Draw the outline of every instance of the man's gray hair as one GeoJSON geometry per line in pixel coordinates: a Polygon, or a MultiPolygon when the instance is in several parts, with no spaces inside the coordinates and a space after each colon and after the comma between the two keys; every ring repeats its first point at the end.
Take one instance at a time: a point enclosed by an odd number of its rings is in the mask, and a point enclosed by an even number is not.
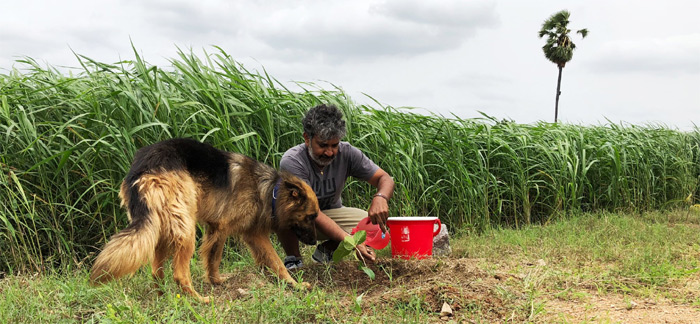
{"type": "Polygon", "coordinates": [[[346,130],[345,123],[342,112],[334,105],[328,105],[322,104],[310,109],[302,120],[304,132],[311,138],[317,135],[319,140],[324,141],[335,139],[342,139],[346,134],[346,130]]]}

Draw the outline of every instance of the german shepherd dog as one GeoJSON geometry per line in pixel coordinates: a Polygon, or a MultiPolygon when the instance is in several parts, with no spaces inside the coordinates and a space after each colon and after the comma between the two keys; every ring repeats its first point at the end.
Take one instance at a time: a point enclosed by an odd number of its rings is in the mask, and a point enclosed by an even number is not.
{"type": "MultiPolygon", "coordinates": [[[[188,139],[170,139],[139,149],[136,153],[131,168],[121,186],[119,195],[130,222],[128,226],[113,236],[96,259],[90,274],[91,283],[98,284],[133,273],[150,260],[153,278],[160,282],[164,276],[163,266],[167,258],[173,256],[173,278],[184,292],[204,302],[209,302],[209,298],[201,296],[193,289],[189,265],[195,249],[197,222],[206,226],[199,253],[205,269],[207,282],[218,285],[223,282],[218,270],[227,236],[235,235],[241,238],[249,248],[257,264],[267,266],[280,278],[292,285],[298,285],[287,271],[270,240],[270,233],[285,229],[291,229],[301,241],[307,244],[316,244],[315,219],[320,209],[315,192],[302,180],[287,172],[278,172],[272,167],[240,154],[218,150],[211,145],[188,139]]],[[[309,288],[305,282],[300,288],[309,288]]]]}

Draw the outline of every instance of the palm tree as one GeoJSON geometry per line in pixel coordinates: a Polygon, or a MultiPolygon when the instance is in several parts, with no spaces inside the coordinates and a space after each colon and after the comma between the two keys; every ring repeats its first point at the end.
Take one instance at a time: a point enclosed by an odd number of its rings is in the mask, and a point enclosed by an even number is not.
{"type": "MultiPolygon", "coordinates": [[[[561,82],[562,70],[566,64],[572,59],[573,51],[576,47],[569,37],[570,30],[568,28],[570,13],[566,9],[556,13],[544,22],[539,33],[540,38],[547,36],[546,44],[542,47],[546,58],[557,65],[559,70],[555,106],[555,115],[554,122],[557,123],[559,97],[561,93],[560,88],[561,82]]],[[[588,33],[588,29],[581,29],[576,32],[580,33],[584,39],[588,33]]]]}

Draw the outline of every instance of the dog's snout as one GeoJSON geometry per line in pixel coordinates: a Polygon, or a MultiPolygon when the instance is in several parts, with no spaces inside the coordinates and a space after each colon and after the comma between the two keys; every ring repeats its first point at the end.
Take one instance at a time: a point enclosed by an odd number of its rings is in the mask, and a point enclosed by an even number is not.
{"type": "Polygon", "coordinates": [[[293,226],[292,229],[295,234],[300,241],[308,245],[315,245],[317,240],[316,237],[316,230],[314,226],[304,227],[306,226],[293,226]]]}

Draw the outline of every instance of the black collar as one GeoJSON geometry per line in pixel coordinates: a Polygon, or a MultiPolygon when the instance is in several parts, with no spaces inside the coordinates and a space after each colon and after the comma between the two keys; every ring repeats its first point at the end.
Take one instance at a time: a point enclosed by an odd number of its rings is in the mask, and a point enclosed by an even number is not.
{"type": "Polygon", "coordinates": [[[282,181],[281,176],[276,183],[273,189],[272,196],[272,213],[271,218],[276,218],[276,205],[277,195],[281,181],[282,181]]]}

